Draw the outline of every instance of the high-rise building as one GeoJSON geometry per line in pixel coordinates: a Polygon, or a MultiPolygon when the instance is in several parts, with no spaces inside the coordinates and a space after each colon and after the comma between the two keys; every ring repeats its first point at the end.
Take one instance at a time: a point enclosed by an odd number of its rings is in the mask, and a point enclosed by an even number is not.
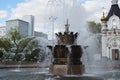
{"type": "Polygon", "coordinates": [[[34,36],[37,37],[41,37],[45,39],[48,39],[48,35],[44,33],[36,31],[34,31],[34,36]]]}
{"type": "Polygon", "coordinates": [[[34,34],[34,16],[30,15],[26,15],[24,16],[23,16],[22,20],[23,20],[29,23],[28,32],[28,36],[33,36],[34,34]]]}
{"type": "Polygon", "coordinates": [[[4,26],[0,26],[0,38],[5,36],[6,32],[6,27],[4,26]]]}
{"type": "Polygon", "coordinates": [[[102,58],[103,56],[106,57],[111,60],[120,60],[120,9],[118,5],[118,0],[112,0],[112,2],[111,0],[112,4],[109,12],[107,16],[106,17],[103,11],[103,15],[101,19],[102,23],[102,27],[101,31],[102,35],[102,58]]]}
{"type": "Polygon", "coordinates": [[[28,36],[28,31],[29,23],[25,21],[18,19],[12,19],[14,20],[10,20],[6,21],[6,28],[7,34],[13,27],[13,29],[17,29],[20,33],[21,36],[24,37],[28,36]]]}

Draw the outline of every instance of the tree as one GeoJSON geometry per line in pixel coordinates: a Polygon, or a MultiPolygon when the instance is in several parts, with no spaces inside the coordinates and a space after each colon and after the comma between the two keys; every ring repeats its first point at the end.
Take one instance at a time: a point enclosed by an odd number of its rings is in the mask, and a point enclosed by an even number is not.
{"type": "Polygon", "coordinates": [[[0,38],[0,48],[5,50],[6,52],[10,51],[11,47],[13,46],[10,40],[11,39],[5,38],[0,38]]]}
{"type": "Polygon", "coordinates": [[[14,46],[15,50],[16,55],[17,54],[19,50],[19,48],[18,43],[21,38],[21,36],[17,29],[10,28],[12,29],[9,31],[9,37],[14,46]]]}
{"type": "Polygon", "coordinates": [[[27,46],[26,49],[28,51],[31,53],[37,46],[38,48],[38,41],[34,39],[30,41],[27,46]]]}
{"type": "MultiPolygon", "coordinates": [[[[28,53],[28,51],[30,55],[34,49],[36,49],[37,46],[38,48],[38,40],[35,39],[35,37],[23,37],[25,38],[21,37],[21,36],[18,30],[16,29],[12,29],[9,31],[8,38],[0,38],[0,49],[4,49],[6,52],[15,53],[14,60],[20,60],[21,55],[17,54],[20,53],[28,53]]],[[[30,56],[28,55],[25,56],[28,58],[30,58],[30,56]]]]}
{"type": "Polygon", "coordinates": [[[33,50],[31,54],[31,59],[37,62],[39,57],[40,49],[38,48],[34,50],[33,50]]]}
{"type": "Polygon", "coordinates": [[[98,34],[101,33],[101,24],[99,23],[94,22],[96,21],[88,21],[88,28],[89,32],[93,33],[91,34],[95,36],[96,40],[96,41],[98,44],[99,46],[101,42],[101,36],[98,34]]]}
{"type": "MultiPolygon", "coordinates": [[[[25,38],[21,38],[23,39],[19,40],[18,46],[19,48],[19,52],[24,52],[25,48],[27,48],[28,44],[30,45],[29,43],[36,37],[27,37],[25,38]]],[[[34,44],[30,44],[32,45],[34,44]]]]}
{"type": "Polygon", "coordinates": [[[22,37],[17,29],[11,29],[9,32],[9,37],[11,41],[12,45],[13,44],[12,48],[12,52],[16,53],[15,54],[14,60],[19,60],[20,57],[18,53],[22,53],[25,52],[26,47],[28,51],[34,50],[33,49],[37,44],[37,42],[33,41],[32,40],[36,37],[23,37],[25,38],[22,37]]]}
{"type": "Polygon", "coordinates": [[[96,21],[89,21],[88,24],[88,30],[92,33],[101,33],[101,24],[99,23],[94,22],[96,21]]]}
{"type": "Polygon", "coordinates": [[[32,51],[31,55],[31,59],[35,61],[43,61],[45,58],[45,51],[39,48],[36,48],[36,49],[32,51]]]}
{"type": "Polygon", "coordinates": [[[0,60],[4,54],[2,50],[0,50],[0,60]]]}
{"type": "Polygon", "coordinates": [[[31,54],[25,54],[25,60],[27,61],[31,61],[31,54]]]}

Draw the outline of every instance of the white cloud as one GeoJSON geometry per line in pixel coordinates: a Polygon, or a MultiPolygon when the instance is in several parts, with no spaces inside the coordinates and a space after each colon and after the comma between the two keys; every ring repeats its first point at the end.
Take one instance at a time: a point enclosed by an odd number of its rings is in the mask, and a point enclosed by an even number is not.
{"type": "Polygon", "coordinates": [[[102,15],[102,9],[103,5],[105,7],[107,11],[109,11],[111,4],[111,0],[87,0],[80,4],[76,1],[80,1],[78,0],[54,0],[57,1],[56,4],[54,1],[52,5],[51,5],[50,1],[48,4],[48,0],[25,0],[27,1],[23,3],[19,3],[16,8],[13,8],[11,12],[11,18],[20,18],[25,15],[34,15],[35,17],[35,30],[44,32],[50,34],[51,34],[52,28],[52,24],[50,20],[49,19],[50,16],[55,16],[58,18],[55,21],[55,32],[62,31],[64,30],[64,25],[67,18],[68,18],[71,26],[70,27],[71,30],[74,31],[83,31],[85,30],[85,26],[84,24],[88,21],[95,21],[100,22],[100,19],[102,15]]]}
{"type": "Polygon", "coordinates": [[[105,7],[107,11],[108,12],[110,8],[111,4],[111,0],[87,0],[82,4],[85,8],[87,13],[87,19],[88,21],[92,20],[95,21],[100,22],[100,19],[102,15],[102,7],[105,7]]]}
{"type": "Polygon", "coordinates": [[[54,3],[51,5],[52,4],[48,3],[48,0],[29,0],[23,3],[19,3],[16,8],[13,8],[12,11],[11,18],[20,18],[25,15],[34,15],[35,17],[35,30],[38,30],[44,32],[51,33],[51,25],[52,27],[51,22],[49,19],[49,17],[54,15],[54,16],[58,17],[57,18],[55,22],[55,32],[57,32],[61,30],[63,30],[64,26],[65,22],[66,24],[66,20],[68,17],[71,26],[70,26],[74,32],[74,30],[80,31],[84,26],[83,25],[86,21],[86,13],[84,7],[81,6],[80,3],[77,2],[77,0],[68,0],[64,2],[66,3],[62,2],[59,2],[61,0],[58,0],[58,2],[54,3]]]}
{"type": "Polygon", "coordinates": [[[0,27],[5,26],[5,22],[1,22],[0,25],[0,27]]]}
{"type": "Polygon", "coordinates": [[[0,10],[0,19],[6,18],[7,16],[7,11],[3,10],[0,10]]]}
{"type": "Polygon", "coordinates": [[[0,24],[0,28],[2,26],[1,22],[0,24]]]}

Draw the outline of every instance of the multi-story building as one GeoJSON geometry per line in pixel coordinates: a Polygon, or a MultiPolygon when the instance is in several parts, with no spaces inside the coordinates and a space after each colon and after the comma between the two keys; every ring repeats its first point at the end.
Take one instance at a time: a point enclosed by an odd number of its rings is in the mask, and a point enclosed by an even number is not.
{"type": "Polygon", "coordinates": [[[23,38],[24,37],[28,36],[28,29],[29,23],[25,21],[18,19],[12,19],[14,20],[10,20],[6,21],[6,29],[7,33],[12,29],[10,28],[17,29],[20,33],[23,38]]]}
{"type": "Polygon", "coordinates": [[[29,23],[28,30],[28,36],[34,36],[34,16],[30,15],[27,15],[23,16],[22,20],[23,20],[29,23]]]}
{"type": "Polygon", "coordinates": [[[101,31],[102,35],[102,58],[103,56],[109,58],[111,60],[120,60],[120,9],[118,5],[118,0],[113,0],[111,1],[112,3],[111,8],[107,16],[104,15],[104,11],[103,14],[103,15],[101,19],[102,23],[102,27],[101,31]]]}
{"type": "Polygon", "coordinates": [[[45,39],[48,39],[48,35],[44,33],[36,31],[34,31],[34,36],[37,37],[41,37],[45,39]]]}
{"type": "Polygon", "coordinates": [[[6,32],[6,27],[5,26],[1,26],[0,29],[0,38],[5,36],[6,32]]]}

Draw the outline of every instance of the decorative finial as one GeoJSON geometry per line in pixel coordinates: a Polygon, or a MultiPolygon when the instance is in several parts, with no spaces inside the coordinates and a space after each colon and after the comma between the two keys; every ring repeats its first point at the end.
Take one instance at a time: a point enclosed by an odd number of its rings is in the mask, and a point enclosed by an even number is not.
{"type": "Polygon", "coordinates": [[[112,1],[112,5],[117,4],[118,4],[118,0],[112,0],[111,3],[112,1]]]}
{"type": "Polygon", "coordinates": [[[101,8],[103,9],[103,14],[101,18],[102,23],[103,22],[106,22],[105,11],[105,7],[101,8]]]}
{"type": "Polygon", "coordinates": [[[103,12],[103,17],[105,17],[105,12],[103,12]]]}
{"type": "Polygon", "coordinates": [[[68,18],[66,21],[65,28],[65,32],[67,32],[68,34],[69,30],[69,26],[70,26],[68,22],[68,18]]]}

